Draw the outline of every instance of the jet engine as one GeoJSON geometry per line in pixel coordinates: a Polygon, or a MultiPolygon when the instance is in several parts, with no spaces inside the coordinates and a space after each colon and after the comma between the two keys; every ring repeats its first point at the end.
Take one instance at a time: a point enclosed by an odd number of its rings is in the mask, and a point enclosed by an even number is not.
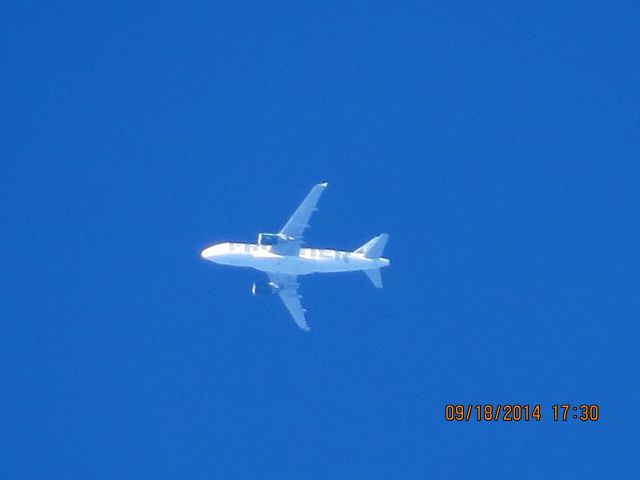
{"type": "Polygon", "coordinates": [[[257,240],[258,245],[270,246],[277,245],[281,241],[286,240],[290,240],[293,238],[287,236],[283,234],[265,233],[259,233],[257,240]]]}
{"type": "Polygon", "coordinates": [[[257,243],[262,246],[269,245],[277,245],[279,238],[278,239],[278,234],[266,233],[259,233],[258,236],[257,243]]]}
{"type": "Polygon", "coordinates": [[[252,295],[256,296],[268,293],[274,293],[279,289],[276,285],[270,282],[268,283],[258,283],[254,282],[252,285],[251,290],[252,295]]]}

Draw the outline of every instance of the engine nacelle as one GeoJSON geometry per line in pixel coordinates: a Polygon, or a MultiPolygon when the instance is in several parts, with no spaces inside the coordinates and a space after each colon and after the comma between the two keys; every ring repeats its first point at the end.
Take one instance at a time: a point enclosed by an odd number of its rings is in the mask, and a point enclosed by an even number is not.
{"type": "Polygon", "coordinates": [[[277,245],[279,239],[277,234],[264,233],[260,233],[258,234],[257,243],[258,245],[262,246],[271,245],[269,246],[277,245]]]}
{"type": "Polygon", "coordinates": [[[275,293],[278,289],[278,287],[270,282],[265,284],[261,283],[255,283],[255,281],[252,285],[251,290],[252,295],[256,296],[268,293],[275,293]]]}
{"type": "Polygon", "coordinates": [[[266,233],[259,233],[257,240],[258,245],[265,246],[270,246],[277,245],[280,241],[285,240],[290,240],[291,238],[286,236],[282,234],[266,233]]]}

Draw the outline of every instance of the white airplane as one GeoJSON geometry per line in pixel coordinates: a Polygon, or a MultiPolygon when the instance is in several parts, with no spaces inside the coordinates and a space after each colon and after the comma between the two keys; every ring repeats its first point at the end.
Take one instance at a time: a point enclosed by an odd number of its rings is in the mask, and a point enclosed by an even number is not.
{"type": "MultiPolygon", "coordinates": [[[[383,288],[380,269],[389,265],[391,261],[381,257],[389,235],[384,233],[372,239],[353,252],[303,247],[303,234],[314,211],[321,195],[329,183],[322,183],[313,187],[309,193],[278,234],[260,233],[255,244],[225,242],[211,246],[202,250],[201,255],[205,260],[224,265],[253,268],[267,273],[269,279],[267,289],[278,294],[298,326],[305,331],[309,330],[301,303],[301,297],[298,293],[298,276],[314,273],[344,272],[362,270],[369,278],[376,288],[383,288]]],[[[261,289],[254,283],[251,290],[254,295],[261,289]]]]}

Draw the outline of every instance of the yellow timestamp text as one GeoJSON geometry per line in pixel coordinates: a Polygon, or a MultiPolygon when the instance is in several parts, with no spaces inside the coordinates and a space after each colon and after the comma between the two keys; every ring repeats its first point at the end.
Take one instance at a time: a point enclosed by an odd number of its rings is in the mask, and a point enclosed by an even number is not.
{"type": "MultiPolygon", "coordinates": [[[[546,415],[541,404],[445,404],[444,419],[449,422],[467,422],[471,421],[500,422],[528,422],[532,421],[537,422],[541,421],[546,415]]],[[[600,416],[600,407],[595,404],[581,404],[577,405],[567,404],[554,404],[547,411],[551,420],[558,422],[576,421],[589,422],[599,421],[600,416]]]]}

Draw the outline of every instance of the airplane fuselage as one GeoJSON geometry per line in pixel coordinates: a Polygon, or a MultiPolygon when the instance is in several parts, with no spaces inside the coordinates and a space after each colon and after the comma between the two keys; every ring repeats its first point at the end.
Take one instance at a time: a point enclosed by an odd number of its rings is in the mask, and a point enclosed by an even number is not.
{"type": "Polygon", "coordinates": [[[279,273],[297,275],[302,275],[314,273],[328,273],[356,271],[381,268],[389,265],[389,260],[385,258],[368,258],[359,253],[327,249],[302,247],[297,255],[283,255],[272,253],[272,246],[243,243],[233,243],[227,242],[214,245],[205,249],[201,253],[202,257],[209,261],[224,265],[253,268],[257,270],[269,273],[279,273]]]}

